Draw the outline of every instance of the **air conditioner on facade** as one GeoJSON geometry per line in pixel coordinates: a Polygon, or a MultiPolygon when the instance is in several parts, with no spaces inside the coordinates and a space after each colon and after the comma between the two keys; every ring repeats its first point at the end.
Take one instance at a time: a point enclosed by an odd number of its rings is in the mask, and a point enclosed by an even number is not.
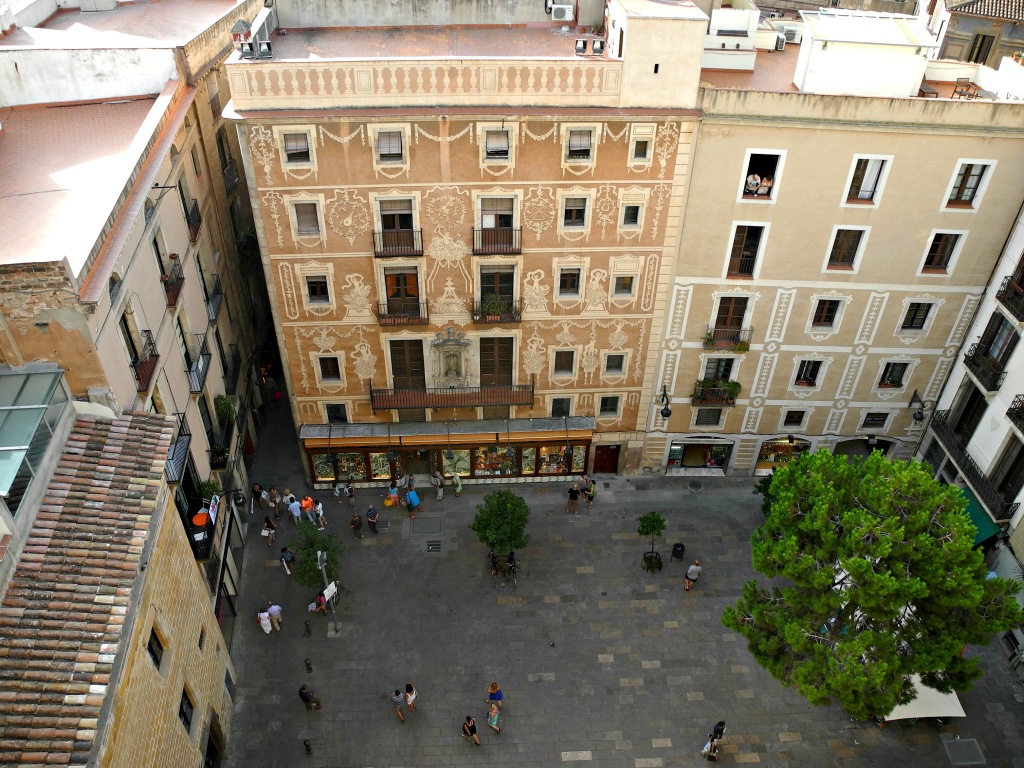
{"type": "Polygon", "coordinates": [[[767,15],[769,19],[776,19],[781,18],[781,14],[777,12],[771,12],[767,15]]]}
{"type": "Polygon", "coordinates": [[[556,21],[560,21],[564,22],[573,21],[573,17],[574,5],[554,4],[551,7],[552,20],[556,21]]]}

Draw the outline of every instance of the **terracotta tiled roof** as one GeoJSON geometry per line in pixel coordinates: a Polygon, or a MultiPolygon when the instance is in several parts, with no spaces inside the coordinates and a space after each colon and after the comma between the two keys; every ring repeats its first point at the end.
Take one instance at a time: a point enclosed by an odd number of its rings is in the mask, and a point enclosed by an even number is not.
{"type": "Polygon", "coordinates": [[[148,536],[172,434],[172,422],[164,416],[145,413],[128,413],[114,420],[82,415],[75,422],[49,485],[29,537],[0,608],[0,766],[86,765],[96,734],[97,724],[108,686],[145,540],[148,536]]]}
{"type": "Polygon", "coordinates": [[[969,0],[949,8],[951,12],[960,14],[981,16],[1009,20],[1017,22],[1024,22],[1024,0],[969,0]]]}

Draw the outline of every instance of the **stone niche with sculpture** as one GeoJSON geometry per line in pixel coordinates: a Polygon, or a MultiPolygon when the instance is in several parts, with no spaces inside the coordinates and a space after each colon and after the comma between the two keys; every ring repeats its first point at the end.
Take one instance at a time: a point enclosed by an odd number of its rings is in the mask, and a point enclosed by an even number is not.
{"type": "Polygon", "coordinates": [[[455,330],[454,326],[450,326],[444,331],[438,332],[431,344],[434,353],[435,379],[435,386],[441,388],[465,387],[469,385],[469,349],[472,343],[466,339],[463,332],[455,330]]]}

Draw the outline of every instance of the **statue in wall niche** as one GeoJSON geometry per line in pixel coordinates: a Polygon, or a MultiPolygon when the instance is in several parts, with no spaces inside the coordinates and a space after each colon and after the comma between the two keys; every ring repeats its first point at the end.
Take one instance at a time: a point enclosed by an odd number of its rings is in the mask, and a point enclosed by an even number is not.
{"type": "Polygon", "coordinates": [[[444,354],[443,365],[444,376],[447,378],[459,378],[462,374],[462,366],[461,355],[456,352],[449,352],[444,354]]]}

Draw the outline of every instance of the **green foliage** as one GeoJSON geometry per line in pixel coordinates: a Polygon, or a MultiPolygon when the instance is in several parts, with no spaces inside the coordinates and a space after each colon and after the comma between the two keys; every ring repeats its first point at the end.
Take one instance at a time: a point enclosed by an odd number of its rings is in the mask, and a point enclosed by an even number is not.
{"type": "Polygon", "coordinates": [[[304,587],[315,589],[323,588],[323,578],[317,566],[317,551],[324,551],[326,555],[326,571],[329,581],[336,580],[340,572],[340,559],[343,549],[334,536],[320,530],[307,520],[303,519],[298,523],[298,537],[288,545],[296,556],[296,562],[292,569],[297,583],[304,587]]]}
{"type": "Polygon", "coordinates": [[[214,398],[215,411],[221,426],[225,426],[234,422],[236,414],[232,400],[229,396],[221,394],[214,398]]]}
{"type": "Polygon", "coordinates": [[[753,494],[762,496],[762,502],[761,507],[763,514],[767,517],[772,505],[774,498],[770,491],[771,485],[774,478],[774,471],[771,474],[761,477],[754,487],[753,494]]]}
{"type": "Polygon", "coordinates": [[[913,697],[910,675],[920,673],[924,684],[942,691],[965,690],[981,675],[977,659],[961,656],[964,646],[987,644],[994,633],[1020,624],[1023,617],[1014,597],[1021,585],[1013,580],[989,579],[981,553],[972,549],[976,530],[965,511],[967,505],[959,489],[934,482],[930,468],[917,463],[888,462],[879,451],[858,462],[820,451],[806,454],[778,469],[763,492],[768,511],[763,525],[752,534],[753,567],[769,578],[782,578],[792,586],[767,588],[748,581],[737,604],[726,609],[722,624],[746,636],[755,659],[780,681],[795,688],[813,704],[839,703],[855,719],[882,716],[913,697]]]}
{"type": "Polygon", "coordinates": [[[667,524],[665,518],[658,512],[652,511],[638,518],[638,535],[645,536],[651,536],[652,552],[654,552],[654,540],[663,534],[667,524]]]}
{"type": "Polygon", "coordinates": [[[498,294],[494,293],[488,293],[483,298],[481,305],[481,313],[486,316],[495,316],[500,315],[508,309],[508,302],[502,300],[498,294]]]}
{"type": "Polygon", "coordinates": [[[489,493],[477,508],[477,513],[469,526],[481,542],[497,552],[503,553],[524,548],[528,543],[528,538],[525,534],[525,529],[530,513],[529,507],[521,497],[511,491],[503,490],[489,493]]]}
{"type": "Polygon", "coordinates": [[[211,499],[213,495],[219,495],[221,492],[221,484],[213,480],[208,480],[201,483],[199,488],[201,497],[206,500],[211,499]]]}

